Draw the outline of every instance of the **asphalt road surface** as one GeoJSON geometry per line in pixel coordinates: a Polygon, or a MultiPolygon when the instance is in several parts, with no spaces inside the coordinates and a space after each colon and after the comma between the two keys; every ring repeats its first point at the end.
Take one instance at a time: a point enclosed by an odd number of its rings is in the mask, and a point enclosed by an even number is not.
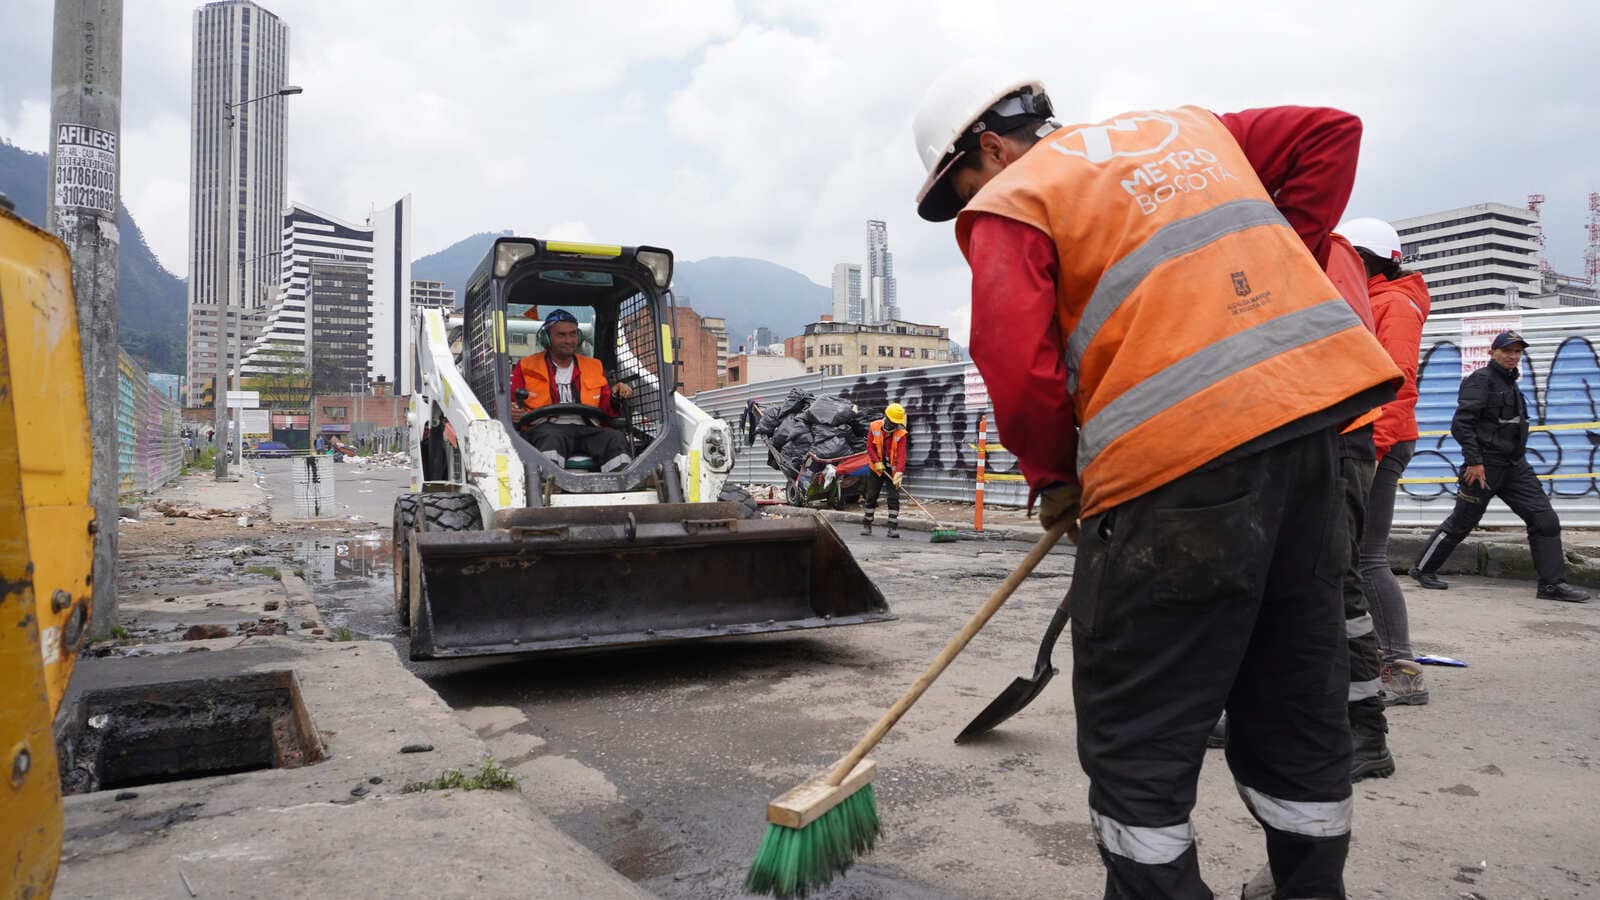
{"type": "MultiPolygon", "coordinates": [[[[762,834],[765,803],[842,755],[1027,551],[1024,543],[927,544],[927,534],[910,533],[901,541],[859,538],[847,528],[847,541],[900,618],[896,622],[787,636],[741,638],[614,654],[413,664],[415,669],[487,740],[494,755],[522,777],[522,789],[564,829],[644,887],[667,898],[743,897],[740,882],[762,834]]],[[[1600,607],[1534,600],[1532,583],[1459,578],[1450,592],[1410,592],[1417,650],[1466,659],[1470,669],[1428,669],[1433,704],[1390,711],[1396,775],[1358,783],[1355,839],[1347,874],[1351,897],[1428,898],[1592,897],[1600,894],[1600,827],[1595,821],[1600,745],[1600,607]]],[[[950,739],[1013,677],[1030,673],[1037,641],[1071,579],[1070,549],[1052,555],[873,755],[879,765],[876,790],[885,838],[822,898],[1099,897],[1103,874],[1087,818],[1087,785],[1075,755],[1068,642],[1055,655],[1064,672],[1030,708],[985,740],[958,747],[950,739]]],[[[340,471],[339,498],[358,517],[348,538],[309,540],[299,549],[328,621],[406,646],[393,618],[388,567],[388,508],[405,470],[340,471]]],[[[1230,896],[1265,861],[1261,835],[1237,795],[1219,750],[1206,759],[1195,815],[1202,869],[1219,896],[1230,896]]],[[[266,484],[275,501],[288,476],[267,465],[266,484]]]]}

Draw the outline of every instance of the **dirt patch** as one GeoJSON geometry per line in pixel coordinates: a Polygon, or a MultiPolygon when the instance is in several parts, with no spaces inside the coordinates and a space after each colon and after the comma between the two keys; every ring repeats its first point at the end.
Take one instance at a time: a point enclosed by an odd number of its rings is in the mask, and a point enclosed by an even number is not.
{"type": "Polygon", "coordinates": [[[1600,626],[1584,623],[1561,620],[1545,621],[1524,623],[1523,627],[1527,630],[1541,636],[1590,640],[1595,635],[1600,633],[1600,626]]]}

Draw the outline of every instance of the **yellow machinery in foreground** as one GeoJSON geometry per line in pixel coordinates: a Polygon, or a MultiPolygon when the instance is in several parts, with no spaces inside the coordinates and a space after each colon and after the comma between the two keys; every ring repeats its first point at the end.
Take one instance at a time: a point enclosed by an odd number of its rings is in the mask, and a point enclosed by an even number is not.
{"type": "Polygon", "coordinates": [[[0,755],[0,897],[47,897],[51,891],[59,859],[62,833],[61,797],[52,722],[87,634],[92,597],[93,512],[89,498],[91,452],[80,342],[68,251],[60,240],[22,220],[0,204],[0,755]]]}

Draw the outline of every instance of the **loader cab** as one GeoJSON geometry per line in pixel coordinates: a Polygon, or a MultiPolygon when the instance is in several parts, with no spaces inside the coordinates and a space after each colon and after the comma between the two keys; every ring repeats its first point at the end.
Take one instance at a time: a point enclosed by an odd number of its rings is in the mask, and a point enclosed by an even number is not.
{"type": "Polygon", "coordinates": [[[507,426],[526,473],[530,506],[552,505],[557,494],[617,494],[655,491],[662,502],[681,502],[682,487],[674,459],[680,443],[672,393],[676,390],[671,284],[672,254],[666,250],[506,237],[498,238],[469,280],[463,310],[461,369],[478,400],[507,426]],[[562,308],[579,320],[579,354],[599,361],[608,385],[626,383],[633,393],[613,420],[579,410],[585,421],[620,430],[628,445],[631,463],[612,472],[598,472],[583,459],[569,459],[561,466],[539,453],[517,429],[519,423],[510,387],[512,370],[524,358],[549,348],[542,326],[545,315],[562,308]]]}

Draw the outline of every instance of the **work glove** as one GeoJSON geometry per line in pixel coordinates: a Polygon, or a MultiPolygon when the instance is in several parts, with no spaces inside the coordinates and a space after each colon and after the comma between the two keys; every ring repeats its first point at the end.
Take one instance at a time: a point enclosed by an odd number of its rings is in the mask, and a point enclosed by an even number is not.
{"type": "Polygon", "coordinates": [[[884,470],[882,464],[876,463],[871,465],[871,471],[877,475],[882,475],[884,470]]]}
{"type": "Polygon", "coordinates": [[[892,479],[895,487],[898,488],[901,486],[903,475],[903,473],[898,471],[893,473],[892,479]]]}
{"type": "Polygon", "coordinates": [[[1042,525],[1047,531],[1064,517],[1072,521],[1066,532],[1066,537],[1073,545],[1078,542],[1080,532],[1078,522],[1078,517],[1081,510],[1082,487],[1076,485],[1058,485],[1047,489],[1038,496],[1039,518],[1042,525]]]}

